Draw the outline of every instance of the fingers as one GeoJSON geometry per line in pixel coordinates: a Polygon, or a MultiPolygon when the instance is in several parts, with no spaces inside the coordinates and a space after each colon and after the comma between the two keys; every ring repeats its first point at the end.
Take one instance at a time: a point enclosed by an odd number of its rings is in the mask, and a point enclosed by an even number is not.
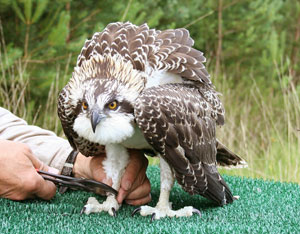
{"type": "Polygon", "coordinates": [[[141,185],[134,190],[129,193],[126,197],[126,200],[135,200],[141,198],[143,198],[149,195],[151,190],[151,187],[150,182],[147,177],[146,177],[142,185],[141,185]]]}
{"type": "Polygon", "coordinates": [[[126,168],[125,172],[121,180],[121,182],[119,192],[117,198],[117,200],[120,204],[130,192],[134,190],[138,187],[144,182],[145,178],[145,174],[148,163],[148,160],[143,156],[141,152],[136,150],[132,150],[130,153],[130,159],[129,163],[126,168]]]}
{"type": "Polygon", "coordinates": [[[46,171],[49,171],[49,167],[42,162],[33,155],[31,151],[27,152],[26,151],[26,156],[29,158],[33,165],[35,169],[46,171]]]}
{"type": "Polygon", "coordinates": [[[125,202],[130,205],[137,206],[143,205],[150,202],[152,200],[151,195],[152,194],[148,194],[148,195],[144,197],[139,199],[133,200],[126,199],[125,202]]]}
{"type": "MultiPolygon", "coordinates": [[[[0,141],[0,159],[1,163],[0,172],[0,197],[5,197],[14,200],[21,200],[38,197],[45,199],[51,199],[55,194],[56,190],[56,186],[52,182],[46,181],[36,172],[36,169],[41,169],[47,171],[52,170],[47,166],[45,165],[34,156],[29,146],[23,143],[16,142],[10,141],[0,141]]],[[[53,173],[58,170],[52,169],[53,173]]]]}
{"type": "Polygon", "coordinates": [[[23,176],[21,184],[20,182],[22,192],[20,193],[23,194],[19,199],[22,200],[24,199],[38,197],[46,200],[50,200],[55,195],[56,191],[56,187],[52,182],[44,180],[35,170],[33,167],[31,171],[27,173],[23,176]]]}
{"type": "Polygon", "coordinates": [[[133,149],[130,153],[130,160],[128,165],[127,166],[124,174],[121,181],[121,186],[124,190],[129,191],[131,188],[135,180],[136,180],[140,173],[139,172],[146,169],[148,164],[148,160],[142,155],[140,151],[134,150],[133,149]]]}
{"type": "MultiPolygon", "coordinates": [[[[120,183],[120,188],[118,192],[117,201],[121,204],[125,198],[129,199],[131,203],[143,203],[148,202],[151,197],[149,196],[150,190],[150,185],[149,181],[146,177],[146,169],[148,165],[148,161],[147,159],[140,150],[130,150],[129,152],[130,156],[130,159],[120,183]]],[[[93,179],[101,182],[106,184],[110,186],[112,185],[112,179],[107,177],[102,163],[105,159],[105,155],[97,157],[92,157],[88,158],[80,154],[79,153],[75,162],[73,170],[75,174],[75,177],[83,177],[93,179]]],[[[104,192],[100,190],[95,192],[103,196],[104,192]]]]}
{"type": "Polygon", "coordinates": [[[33,166],[32,177],[25,182],[24,187],[28,192],[28,197],[30,198],[31,197],[30,193],[34,196],[36,196],[43,199],[48,200],[55,196],[56,191],[56,187],[54,183],[50,181],[44,180],[41,175],[40,175],[33,169],[37,169],[57,174],[60,172],[56,168],[50,167],[46,165],[34,156],[31,151],[27,151],[29,152],[26,152],[26,156],[31,160],[33,166]]]}
{"type": "Polygon", "coordinates": [[[128,193],[129,192],[123,189],[121,187],[118,192],[117,198],[117,202],[120,204],[121,204],[127,195],[128,193]]]}
{"type": "MultiPolygon", "coordinates": [[[[107,177],[103,166],[102,163],[105,158],[105,155],[94,157],[87,157],[79,153],[76,160],[74,164],[73,171],[75,177],[79,178],[83,178],[92,179],[106,184],[110,186],[112,186],[112,179],[107,177]]],[[[106,195],[106,192],[99,188],[95,192],[100,195],[106,195]]]]}
{"type": "Polygon", "coordinates": [[[56,187],[52,182],[42,179],[44,178],[39,178],[37,182],[38,186],[36,192],[35,190],[35,194],[36,196],[45,200],[49,200],[53,197],[55,196],[56,192],[56,187]]]}

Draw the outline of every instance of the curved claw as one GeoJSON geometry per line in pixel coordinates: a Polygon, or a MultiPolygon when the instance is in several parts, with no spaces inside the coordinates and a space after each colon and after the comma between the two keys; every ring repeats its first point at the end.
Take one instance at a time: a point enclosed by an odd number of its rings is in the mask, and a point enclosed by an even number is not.
{"type": "Polygon", "coordinates": [[[200,211],[197,209],[193,208],[193,213],[196,214],[197,214],[201,217],[202,216],[200,211]]]}
{"type": "Polygon", "coordinates": [[[86,208],[85,206],[81,209],[80,214],[81,215],[85,212],[86,208]]]}
{"type": "Polygon", "coordinates": [[[115,208],[111,208],[111,209],[113,213],[113,217],[116,217],[116,215],[117,217],[115,208]]]}
{"type": "Polygon", "coordinates": [[[136,208],[132,213],[131,216],[133,217],[136,213],[141,211],[141,207],[136,208]]]}
{"type": "Polygon", "coordinates": [[[152,213],[151,220],[152,223],[155,219],[156,214],[154,213],[152,213]]]}

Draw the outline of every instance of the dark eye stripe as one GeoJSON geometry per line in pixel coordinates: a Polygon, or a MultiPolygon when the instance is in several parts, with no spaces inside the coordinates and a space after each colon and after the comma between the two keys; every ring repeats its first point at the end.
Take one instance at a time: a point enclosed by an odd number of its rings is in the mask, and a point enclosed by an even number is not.
{"type": "Polygon", "coordinates": [[[131,113],[135,112],[134,111],[133,105],[129,102],[125,100],[120,103],[119,104],[120,108],[119,112],[131,113]]]}

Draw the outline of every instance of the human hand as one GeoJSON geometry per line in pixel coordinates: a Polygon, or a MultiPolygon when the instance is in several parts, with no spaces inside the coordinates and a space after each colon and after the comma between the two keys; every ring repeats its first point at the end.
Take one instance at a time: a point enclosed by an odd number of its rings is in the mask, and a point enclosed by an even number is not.
{"type": "MultiPolygon", "coordinates": [[[[146,175],[146,170],[148,165],[148,161],[141,151],[135,150],[129,150],[130,159],[123,176],[121,180],[120,188],[118,192],[117,201],[121,204],[125,199],[125,202],[131,205],[141,205],[147,203],[151,201],[151,196],[150,192],[151,188],[150,183],[146,175]]],[[[111,186],[112,184],[111,179],[107,179],[105,172],[102,166],[102,162],[105,158],[105,153],[103,156],[93,157],[86,157],[79,153],[73,167],[73,174],[78,178],[82,177],[102,182],[111,186]]]]}
{"type": "Polygon", "coordinates": [[[51,168],[39,161],[32,153],[29,147],[25,144],[18,142],[11,141],[5,140],[0,140],[0,197],[6,198],[14,200],[21,200],[38,197],[46,200],[50,200],[54,196],[56,192],[56,186],[52,182],[44,180],[37,172],[36,169],[47,171],[51,169],[50,172],[54,173],[58,173],[58,169],[51,168]]]}

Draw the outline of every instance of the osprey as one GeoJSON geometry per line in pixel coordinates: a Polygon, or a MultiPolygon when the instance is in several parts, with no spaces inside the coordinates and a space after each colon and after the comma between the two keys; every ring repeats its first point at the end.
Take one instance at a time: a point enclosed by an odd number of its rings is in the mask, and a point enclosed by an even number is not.
{"type": "MultiPolygon", "coordinates": [[[[217,170],[217,161],[224,166],[242,166],[246,163],[236,155],[231,152],[216,139],[216,125],[224,125],[224,108],[211,82],[210,77],[203,64],[206,60],[202,52],[192,48],[194,43],[186,29],[171,29],[162,31],[151,29],[145,24],[138,26],[128,23],[118,23],[110,23],[102,32],[95,33],[91,40],[86,41],[77,60],[77,64],[70,80],[60,93],[58,103],[58,112],[64,132],[73,148],[78,150],[86,156],[96,156],[106,151],[106,156],[103,166],[108,177],[112,179],[112,187],[118,191],[120,185],[120,181],[129,159],[127,149],[131,148],[143,150],[152,150],[160,158],[161,184],[159,201],[155,207],[142,206],[133,212],[138,212],[142,215],[152,215],[152,219],[158,219],[167,216],[190,216],[194,213],[201,213],[196,209],[189,206],[176,211],[172,209],[169,197],[175,178],[185,191],[192,195],[199,194],[214,201],[221,206],[233,202],[234,198],[229,188],[217,170]]],[[[94,198],[90,198],[84,208],[85,213],[106,211],[113,216],[120,207],[114,195],[108,193],[107,200],[101,204],[94,198]]]]}

